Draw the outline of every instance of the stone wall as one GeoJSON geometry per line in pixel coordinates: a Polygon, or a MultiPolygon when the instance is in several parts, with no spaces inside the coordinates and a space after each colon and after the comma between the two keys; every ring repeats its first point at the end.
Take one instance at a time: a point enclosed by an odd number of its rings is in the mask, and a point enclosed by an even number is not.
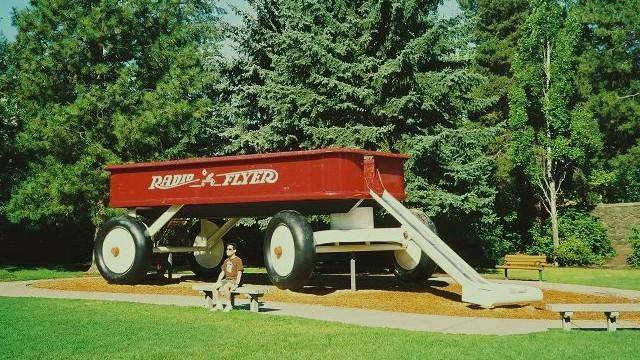
{"type": "Polygon", "coordinates": [[[621,203],[617,204],[600,204],[590,213],[601,219],[604,225],[612,245],[616,251],[616,255],[605,262],[605,267],[620,268],[626,267],[626,260],[633,250],[628,242],[631,229],[636,226],[640,226],[640,203],[621,203]]]}
{"type": "Polygon", "coordinates": [[[628,239],[632,227],[640,225],[640,203],[620,203],[618,204],[600,204],[590,213],[593,215],[601,219],[607,231],[609,238],[613,241],[624,241],[628,239]]]}

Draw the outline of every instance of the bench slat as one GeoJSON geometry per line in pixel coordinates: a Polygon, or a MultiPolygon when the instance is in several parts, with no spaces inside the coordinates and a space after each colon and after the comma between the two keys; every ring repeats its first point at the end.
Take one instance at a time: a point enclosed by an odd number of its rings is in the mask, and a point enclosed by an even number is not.
{"type": "Polygon", "coordinates": [[[519,259],[504,259],[508,262],[545,262],[545,259],[523,259],[517,258],[519,259]]]}
{"type": "Polygon", "coordinates": [[[252,286],[246,286],[242,287],[238,287],[237,289],[233,290],[234,293],[241,294],[252,294],[250,295],[259,294],[264,294],[268,292],[267,288],[256,287],[252,286]]]}
{"type": "Polygon", "coordinates": [[[547,265],[542,263],[536,262],[506,262],[503,266],[534,266],[539,267],[547,265]]]}
{"type": "Polygon", "coordinates": [[[544,268],[543,267],[529,266],[519,266],[503,265],[499,265],[495,267],[497,268],[504,269],[516,269],[535,270],[544,270],[544,268]]]}
{"type": "Polygon", "coordinates": [[[510,261],[525,261],[542,262],[546,262],[546,259],[547,260],[545,256],[520,256],[506,255],[505,257],[505,261],[509,262],[510,261]]]}
{"type": "MultiPolygon", "coordinates": [[[[261,295],[267,293],[268,289],[265,287],[256,286],[248,285],[244,285],[239,287],[231,292],[238,294],[261,295]]],[[[202,283],[198,284],[194,284],[192,287],[193,290],[198,291],[212,291],[217,289],[213,283],[202,283]]]]}
{"type": "Polygon", "coordinates": [[[621,303],[615,304],[547,304],[546,309],[553,312],[640,312],[640,303],[621,303]]]}
{"type": "Polygon", "coordinates": [[[544,255],[532,255],[514,254],[508,254],[504,256],[506,257],[504,258],[515,258],[534,259],[542,259],[546,260],[546,256],[544,255]]]}

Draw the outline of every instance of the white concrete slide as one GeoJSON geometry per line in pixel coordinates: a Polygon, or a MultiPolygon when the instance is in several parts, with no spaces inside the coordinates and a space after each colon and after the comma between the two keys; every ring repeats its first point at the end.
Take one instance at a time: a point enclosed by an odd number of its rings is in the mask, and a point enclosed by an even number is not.
{"type": "Polygon", "coordinates": [[[462,301],[488,308],[500,305],[532,302],[542,300],[542,291],[537,288],[507,284],[500,284],[487,281],[470,266],[406,207],[385,190],[381,196],[370,189],[371,196],[403,225],[414,243],[441,268],[462,286],[462,301]]]}

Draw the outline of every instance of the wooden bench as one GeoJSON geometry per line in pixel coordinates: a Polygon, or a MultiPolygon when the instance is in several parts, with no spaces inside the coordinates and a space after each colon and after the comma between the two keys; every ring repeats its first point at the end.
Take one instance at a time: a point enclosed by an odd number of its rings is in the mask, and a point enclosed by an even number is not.
{"type": "Polygon", "coordinates": [[[543,281],[542,272],[545,266],[547,266],[546,260],[546,256],[542,255],[541,256],[535,255],[526,255],[517,254],[513,255],[506,255],[504,261],[504,265],[499,265],[495,268],[504,269],[504,275],[505,279],[508,279],[508,269],[514,269],[537,270],[539,273],[539,281],[543,281]]]}
{"type": "Polygon", "coordinates": [[[571,330],[571,327],[568,326],[571,321],[571,318],[574,312],[603,312],[606,319],[608,331],[615,331],[617,327],[617,318],[620,312],[640,312],[640,304],[628,304],[547,304],[546,309],[550,311],[560,313],[562,324],[562,328],[565,330],[571,330]]]}
{"type": "MultiPolygon", "coordinates": [[[[259,298],[263,296],[268,290],[267,288],[253,285],[243,285],[233,290],[230,297],[231,305],[235,306],[235,295],[247,295],[250,299],[250,312],[259,312],[259,298]]],[[[204,304],[210,310],[213,306],[213,291],[218,289],[215,283],[202,283],[191,286],[193,290],[199,291],[204,298],[204,304]]]]}

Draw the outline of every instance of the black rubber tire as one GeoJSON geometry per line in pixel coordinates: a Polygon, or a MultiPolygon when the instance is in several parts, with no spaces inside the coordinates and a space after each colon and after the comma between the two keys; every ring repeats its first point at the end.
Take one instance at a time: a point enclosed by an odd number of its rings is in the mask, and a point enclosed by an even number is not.
{"type": "MultiPolygon", "coordinates": [[[[392,252],[393,272],[397,279],[404,283],[409,283],[414,284],[423,282],[430,278],[434,272],[437,266],[434,261],[423,252],[421,252],[420,260],[418,264],[414,269],[406,270],[399,265],[394,254],[392,252]]],[[[412,212],[430,229],[435,233],[438,234],[436,227],[432,220],[419,210],[412,210],[412,212]]]]}
{"type": "Polygon", "coordinates": [[[94,255],[97,267],[100,273],[109,283],[126,284],[134,284],[144,278],[150,265],[153,252],[153,245],[151,240],[146,233],[146,227],[139,219],[128,216],[121,216],[109,220],[100,227],[96,239],[94,250],[94,255]],[[122,273],[117,273],[111,270],[106,264],[101,250],[105,239],[108,233],[117,228],[123,228],[131,234],[134,242],[135,252],[134,259],[130,267],[122,273]]]}
{"type": "MultiPolygon", "coordinates": [[[[221,266],[226,257],[224,250],[223,251],[220,261],[214,266],[210,268],[201,265],[196,259],[193,253],[187,253],[186,259],[191,271],[199,278],[211,278],[215,277],[219,275],[221,271],[221,266]]],[[[198,220],[194,225],[189,231],[187,237],[188,235],[189,242],[188,246],[193,246],[193,240],[198,234],[200,230],[200,223],[198,220]]],[[[217,221],[209,220],[215,223],[219,227],[223,226],[217,221]]],[[[224,243],[224,236],[222,240],[224,243]]]]}
{"type": "Polygon", "coordinates": [[[272,283],[280,289],[298,290],[306,284],[311,276],[315,265],[315,246],[311,226],[299,212],[291,210],[285,210],[278,213],[271,219],[268,225],[263,246],[265,266],[269,277],[272,283]],[[271,253],[270,249],[273,232],[281,225],[288,227],[293,237],[294,249],[294,259],[292,269],[288,275],[281,275],[276,272],[274,265],[276,255],[271,253]]]}

